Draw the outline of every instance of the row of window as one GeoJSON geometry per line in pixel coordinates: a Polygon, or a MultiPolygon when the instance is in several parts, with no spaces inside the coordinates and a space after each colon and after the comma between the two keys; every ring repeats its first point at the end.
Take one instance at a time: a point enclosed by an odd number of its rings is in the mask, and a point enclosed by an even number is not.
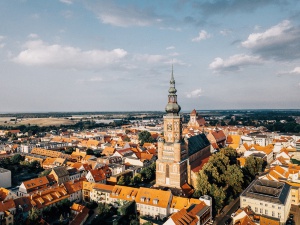
{"type": "MultiPolygon", "coordinates": [[[[263,210],[261,207],[259,210],[260,215],[261,214],[269,215],[269,211],[267,209],[263,210]]],[[[276,214],[273,210],[271,214],[272,217],[276,217],[276,214]]],[[[278,213],[277,216],[279,218],[281,218],[281,213],[278,213]]],[[[258,213],[258,209],[259,208],[255,207],[255,212],[258,213]]]]}

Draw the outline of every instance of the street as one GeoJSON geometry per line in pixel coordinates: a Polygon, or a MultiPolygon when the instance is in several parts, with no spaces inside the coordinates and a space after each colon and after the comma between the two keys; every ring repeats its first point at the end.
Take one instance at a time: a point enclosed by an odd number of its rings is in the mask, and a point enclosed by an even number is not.
{"type": "Polygon", "coordinates": [[[215,217],[214,225],[224,225],[227,219],[228,220],[231,216],[231,214],[235,212],[239,207],[240,205],[240,201],[239,197],[236,199],[228,205],[223,208],[223,213],[221,213],[215,217]]]}

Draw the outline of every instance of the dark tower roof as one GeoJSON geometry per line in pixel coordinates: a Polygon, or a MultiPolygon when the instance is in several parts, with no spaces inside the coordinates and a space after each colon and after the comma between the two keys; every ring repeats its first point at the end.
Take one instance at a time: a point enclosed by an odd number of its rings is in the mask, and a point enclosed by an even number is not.
{"type": "Polygon", "coordinates": [[[177,97],[176,93],[177,91],[175,87],[175,80],[173,74],[173,67],[172,65],[172,70],[170,84],[168,99],[168,103],[165,108],[166,112],[172,114],[178,114],[180,112],[181,108],[178,104],[177,101],[177,97]]]}

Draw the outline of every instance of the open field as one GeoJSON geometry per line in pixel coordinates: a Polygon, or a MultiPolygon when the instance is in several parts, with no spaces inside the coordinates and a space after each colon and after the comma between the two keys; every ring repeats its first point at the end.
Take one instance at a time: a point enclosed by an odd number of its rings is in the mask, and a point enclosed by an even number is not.
{"type": "Polygon", "coordinates": [[[29,125],[46,126],[58,126],[63,124],[64,125],[70,125],[74,124],[79,121],[73,120],[71,120],[63,118],[28,118],[16,121],[18,122],[16,124],[15,121],[10,121],[10,118],[5,117],[1,117],[3,118],[0,118],[0,125],[9,126],[13,126],[26,125],[31,124],[29,125]]]}

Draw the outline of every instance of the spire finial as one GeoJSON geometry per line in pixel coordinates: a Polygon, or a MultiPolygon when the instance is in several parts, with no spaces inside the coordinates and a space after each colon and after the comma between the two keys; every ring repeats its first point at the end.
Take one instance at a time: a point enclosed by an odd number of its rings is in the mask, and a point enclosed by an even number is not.
{"type": "Polygon", "coordinates": [[[173,68],[173,62],[172,64],[172,68],[171,77],[171,81],[174,81],[173,68]]]}

